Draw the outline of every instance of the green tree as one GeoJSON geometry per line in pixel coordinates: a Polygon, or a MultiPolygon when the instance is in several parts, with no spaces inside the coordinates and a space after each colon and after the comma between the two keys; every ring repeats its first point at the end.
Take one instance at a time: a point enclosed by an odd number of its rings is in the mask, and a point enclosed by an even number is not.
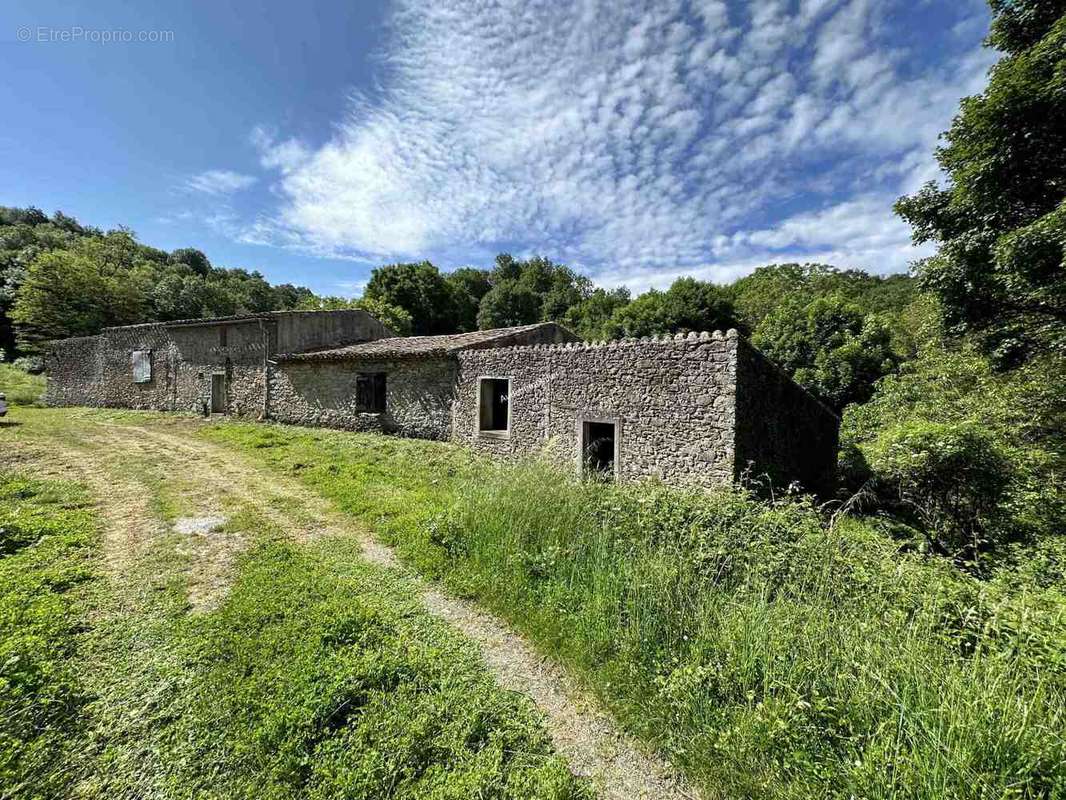
{"type": "Polygon", "coordinates": [[[845,298],[865,312],[892,316],[901,313],[916,298],[916,285],[911,277],[904,274],[885,276],[874,275],[855,269],[841,270],[829,265],[811,263],[802,265],[793,263],[759,267],[750,274],[734,282],[730,288],[740,321],[751,330],[755,329],[764,318],[784,303],[798,301],[805,305],[819,298],[833,295],[845,298]]]}
{"type": "Polygon", "coordinates": [[[482,330],[531,324],[540,321],[540,310],[541,300],[534,291],[516,280],[505,280],[492,288],[482,299],[477,317],[478,328],[482,330]]]}
{"type": "Polygon", "coordinates": [[[993,21],[988,43],[1005,54],[992,70],[984,93],[965,99],[936,156],[949,181],[942,187],[931,182],[915,195],[899,200],[896,211],[912,225],[915,242],[937,242],[938,254],[918,264],[917,273],[922,288],[938,296],[950,332],[975,336],[985,351],[994,354],[1002,366],[1066,345],[1066,160],[1061,156],[1066,150],[1066,4],[1061,0],[992,0],[993,21]]]}
{"type": "MultiPolygon", "coordinates": [[[[1066,518],[1066,486],[1060,478],[1066,471],[1066,384],[1066,358],[1053,353],[1034,357],[1022,366],[1009,371],[999,370],[974,342],[944,338],[939,309],[933,298],[925,298],[915,305],[918,344],[916,356],[877,384],[875,395],[867,403],[850,405],[844,412],[841,436],[845,454],[861,454],[866,462],[876,463],[893,433],[917,424],[976,426],[989,435],[996,449],[1008,459],[1010,480],[995,525],[987,534],[998,542],[1011,540],[1028,549],[1020,559],[1052,581],[1066,580],[1066,543],[1062,542],[1062,519],[1066,518]]],[[[857,490],[866,470],[861,461],[855,473],[861,480],[848,484],[849,491],[857,490]]],[[[891,486],[885,474],[874,474],[881,486],[891,486]]]]}
{"type": "Polygon", "coordinates": [[[403,309],[375,299],[363,298],[356,299],[333,296],[320,296],[312,295],[303,300],[299,306],[299,310],[332,310],[351,309],[362,310],[369,314],[392,330],[397,336],[406,336],[412,333],[412,317],[403,309]]]}
{"type": "Polygon", "coordinates": [[[80,245],[71,251],[51,251],[40,254],[30,265],[12,310],[12,317],[18,329],[20,348],[34,353],[45,340],[95,334],[103,327],[135,323],[143,319],[146,305],[146,287],[113,262],[100,257],[103,248],[80,245]]]}
{"type": "Polygon", "coordinates": [[[413,319],[413,332],[419,335],[452,333],[458,330],[458,311],[453,288],[435,266],[427,261],[416,263],[402,263],[384,266],[373,270],[364,294],[367,299],[383,302],[404,309],[413,319]]]}
{"type": "Polygon", "coordinates": [[[187,266],[195,273],[202,276],[205,276],[212,271],[212,266],[206,255],[197,249],[191,248],[181,248],[173,251],[169,254],[168,261],[173,264],[182,264],[187,266]]]}
{"type": "Polygon", "coordinates": [[[891,347],[891,332],[876,315],[864,315],[860,308],[838,295],[818,299],[805,306],[798,300],[782,304],[762,320],[752,338],[753,343],[791,375],[799,383],[838,411],[851,403],[864,402],[873,395],[875,381],[897,369],[899,360],[891,347]]]}
{"type": "Polygon", "coordinates": [[[586,340],[600,340],[610,338],[609,323],[615,312],[630,303],[630,291],[623,286],[612,290],[596,288],[584,299],[570,307],[563,316],[562,323],[586,340]]]}
{"type": "Polygon", "coordinates": [[[664,292],[653,289],[617,310],[606,327],[610,338],[635,337],[668,333],[725,329],[737,326],[736,314],[728,290],[710,283],[687,277],[678,279],[664,292]]]}
{"type": "Polygon", "coordinates": [[[494,288],[512,284],[531,293],[537,300],[537,311],[535,316],[528,313],[525,291],[516,295],[514,286],[504,290],[490,302],[497,308],[488,315],[494,318],[528,318],[531,322],[562,320],[570,308],[585,299],[591,294],[593,287],[589,279],[576,273],[568,267],[541,256],[536,256],[520,261],[508,254],[501,254],[496,258],[495,267],[489,279],[494,288]],[[504,296],[512,303],[518,303],[501,315],[497,311],[504,296]]]}
{"type": "Polygon", "coordinates": [[[882,491],[905,512],[910,511],[936,552],[971,560],[994,544],[997,518],[1001,514],[1011,479],[1010,462],[994,436],[980,424],[969,422],[945,423],[911,420],[881,432],[870,449],[870,466],[879,479],[882,491]]]}
{"type": "Polygon", "coordinates": [[[462,332],[477,330],[477,314],[481,300],[489,291],[492,287],[490,279],[491,273],[472,267],[463,267],[453,271],[446,276],[446,280],[452,289],[456,307],[457,329],[462,332]]]}

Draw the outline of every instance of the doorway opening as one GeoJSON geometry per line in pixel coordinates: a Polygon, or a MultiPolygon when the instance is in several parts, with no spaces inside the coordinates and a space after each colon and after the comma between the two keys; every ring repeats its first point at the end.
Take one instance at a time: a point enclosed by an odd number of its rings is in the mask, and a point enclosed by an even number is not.
{"type": "Polygon", "coordinates": [[[226,411],[226,377],[224,373],[216,373],[211,375],[211,413],[224,414],[226,411]]]}
{"type": "Polygon", "coordinates": [[[582,425],[582,451],[584,474],[610,480],[615,477],[617,470],[617,424],[613,422],[584,421],[582,425]]]}
{"type": "Polygon", "coordinates": [[[480,378],[479,429],[482,434],[499,436],[508,434],[510,427],[510,380],[506,378],[480,378]]]}

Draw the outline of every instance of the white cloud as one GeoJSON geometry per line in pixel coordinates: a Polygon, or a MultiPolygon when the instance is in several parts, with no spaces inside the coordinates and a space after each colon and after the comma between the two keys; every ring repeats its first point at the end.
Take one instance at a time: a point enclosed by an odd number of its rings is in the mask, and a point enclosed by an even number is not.
{"type": "MultiPolygon", "coordinates": [[[[464,0],[399,0],[391,21],[379,96],[357,95],[329,141],[316,147],[260,127],[251,136],[263,166],[276,172],[277,211],[246,226],[245,239],[366,260],[424,257],[443,259],[450,253],[525,248],[582,266],[608,284],[630,279],[638,289],[686,272],[724,278],[768,260],[834,260],[879,271],[899,270],[915,254],[906,227],[891,214],[893,199],[937,172],[931,154],[939,132],[948,126],[961,96],[980,89],[991,57],[974,43],[954,57],[934,57],[936,42],[925,36],[912,52],[890,45],[885,30],[905,23],[906,0],[801,0],[770,0],[741,7],[718,1],[652,0],[636,8],[595,0],[563,4],[507,0],[491,6],[464,0]]],[[[961,34],[944,31],[945,48],[961,34]]]]}
{"type": "Polygon", "coordinates": [[[290,172],[305,163],[311,156],[310,149],[300,141],[292,138],[282,141],[278,141],[275,132],[263,126],[257,126],[252,130],[250,141],[260,154],[260,162],[263,167],[269,169],[277,169],[285,173],[290,172]]]}
{"type": "Polygon", "coordinates": [[[186,188],[193,191],[217,196],[228,195],[249,188],[257,182],[256,177],[227,170],[209,170],[190,177],[185,182],[186,188]]]}

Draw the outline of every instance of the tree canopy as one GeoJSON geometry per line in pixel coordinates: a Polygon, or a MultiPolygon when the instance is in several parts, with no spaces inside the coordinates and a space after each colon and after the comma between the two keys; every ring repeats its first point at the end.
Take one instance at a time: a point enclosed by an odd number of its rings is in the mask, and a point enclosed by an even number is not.
{"type": "Polygon", "coordinates": [[[201,251],[183,247],[170,253],[139,243],[132,232],[122,228],[105,233],[82,224],[58,211],[50,218],[37,208],[21,209],[4,207],[0,209],[0,349],[13,358],[19,350],[32,354],[44,340],[96,333],[105,326],[295,308],[312,294],[308,289],[287,284],[272,287],[258,271],[215,268],[201,251]]]}
{"type": "Polygon", "coordinates": [[[915,242],[935,242],[939,252],[919,265],[917,273],[921,287],[939,298],[950,333],[972,335],[1003,365],[1014,364],[1039,352],[1066,346],[1066,158],[1066,5],[1060,0],[992,0],[993,23],[989,41],[1005,53],[991,71],[988,86],[982,94],[965,99],[936,156],[948,179],[945,187],[930,182],[917,193],[899,200],[897,211],[912,225],[915,242]]]}

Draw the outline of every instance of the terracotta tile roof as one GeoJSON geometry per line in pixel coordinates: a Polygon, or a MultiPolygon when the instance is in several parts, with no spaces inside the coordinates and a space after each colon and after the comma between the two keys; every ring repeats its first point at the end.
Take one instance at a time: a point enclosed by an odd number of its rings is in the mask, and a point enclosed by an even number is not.
{"type": "Polygon", "coordinates": [[[579,338],[563,327],[551,322],[455,334],[385,338],[341,347],[303,353],[283,354],[276,357],[280,361],[292,362],[408,358],[444,356],[461,350],[522,344],[537,341],[570,341],[579,338]]]}

